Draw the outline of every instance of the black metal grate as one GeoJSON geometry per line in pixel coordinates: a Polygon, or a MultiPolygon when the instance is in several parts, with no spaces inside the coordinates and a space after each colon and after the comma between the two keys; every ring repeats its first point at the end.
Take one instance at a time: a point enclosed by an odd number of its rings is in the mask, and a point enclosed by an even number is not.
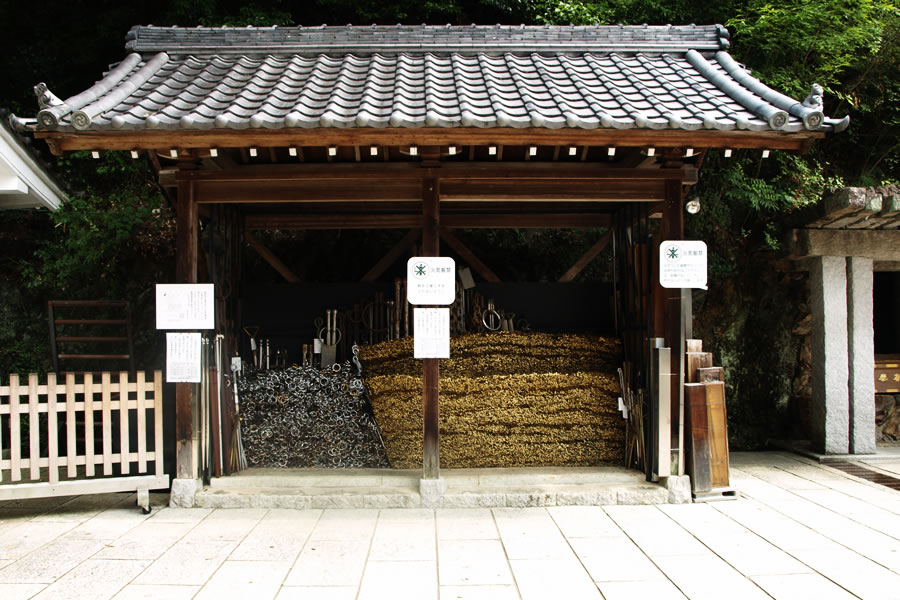
{"type": "Polygon", "coordinates": [[[828,461],[823,464],[833,467],[851,475],[861,478],[892,489],[900,491],[900,479],[868,468],[860,464],[843,461],[828,461]]]}

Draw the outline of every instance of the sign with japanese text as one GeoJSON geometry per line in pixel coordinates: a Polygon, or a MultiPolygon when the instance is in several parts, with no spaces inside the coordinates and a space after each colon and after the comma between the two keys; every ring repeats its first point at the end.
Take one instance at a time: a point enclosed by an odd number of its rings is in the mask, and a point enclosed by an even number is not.
{"type": "Polygon", "coordinates": [[[414,308],[414,358],[418,359],[433,358],[450,358],[450,320],[448,308],[414,308]]]}
{"type": "Polygon", "coordinates": [[[210,330],[215,328],[214,309],[214,284],[156,284],[156,328],[164,330],[210,330]]]}
{"type": "Polygon", "coordinates": [[[201,351],[202,345],[200,333],[167,332],[166,337],[167,344],[166,361],[166,381],[170,383],[197,383],[201,381],[201,351]]]}
{"type": "Polygon", "coordinates": [[[417,305],[449,305],[454,302],[456,294],[456,273],[454,260],[449,257],[414,257],[409,259],[407,267],[407,299],[410,304],[417,305]]]}
{"type": "Polygon", "coordinates": [[[665,288],[697,288],[706,289],[707,283],[707,244],[702,241],[680,240],[667,240],[660,243],[659,266],[659,284],[665,288]]]}

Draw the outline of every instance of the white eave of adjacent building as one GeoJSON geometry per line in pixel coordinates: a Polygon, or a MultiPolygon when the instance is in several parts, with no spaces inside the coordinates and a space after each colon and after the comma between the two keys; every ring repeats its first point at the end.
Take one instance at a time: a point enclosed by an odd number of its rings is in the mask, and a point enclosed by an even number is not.
{"type": "Polygon", "coordinates": [[[0,121],[0,210],[11,209],[46,208],[52,211],[57,209],[65,198],[65,194],[53,180],[44,167],[37,162],[16,134],[10,130],[5,122],[0,121]]]}

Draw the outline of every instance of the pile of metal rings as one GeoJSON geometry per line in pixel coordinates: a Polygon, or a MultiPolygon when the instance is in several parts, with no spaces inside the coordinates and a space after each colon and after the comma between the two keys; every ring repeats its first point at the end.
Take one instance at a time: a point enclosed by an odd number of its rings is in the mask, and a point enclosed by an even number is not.
{"type": "Polygon", "coordinates": [[[374,418],[364,380],[347,361],[323,370],[306,366],[252,372],[240,379],[239,388],[242,439],[249,466],[260,467],[316,467],[341,468],[390,467],[384,445],[374,418]]]}

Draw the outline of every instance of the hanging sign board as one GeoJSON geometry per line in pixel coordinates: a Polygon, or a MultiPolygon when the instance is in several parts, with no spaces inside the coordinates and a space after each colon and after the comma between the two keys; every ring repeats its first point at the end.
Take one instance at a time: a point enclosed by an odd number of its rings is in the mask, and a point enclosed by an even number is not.
{"type": "Polygon", "coordinates": [[[670,240],[660,243],[659,268],[659,284],[665,288],[696,288],[707,289],[707,247],[704,241],[678,240],[670,240]]]}
{"type": "Polygon", "coordinates": [[[166,337],[167,344],[166,361],[166,381],[170,383],[197,383],[201,381],[201,336],[200,332],[192,333],[167,332],[166,337]]]}
{"type": "Polygon", "coordinates": [[[455,261],[449,257],[414,257],[409,259],[407,267],[407,299],[410,304],[417,305],[449,305],[454,302],[456,294],[456,280],[455,261]]]}
{"type": "Polygon", "coordinates": [[[418,359],[435,358],[450,358],[450,320],[448,308],[418,308],[414,309],[414,358],[418,359]]]}
{"type": "Polygon", "coordinates": [[[156,284],[156,329],[171,330],[210,330],[215,328],[214,315],[214,284],[156,284]]]}

